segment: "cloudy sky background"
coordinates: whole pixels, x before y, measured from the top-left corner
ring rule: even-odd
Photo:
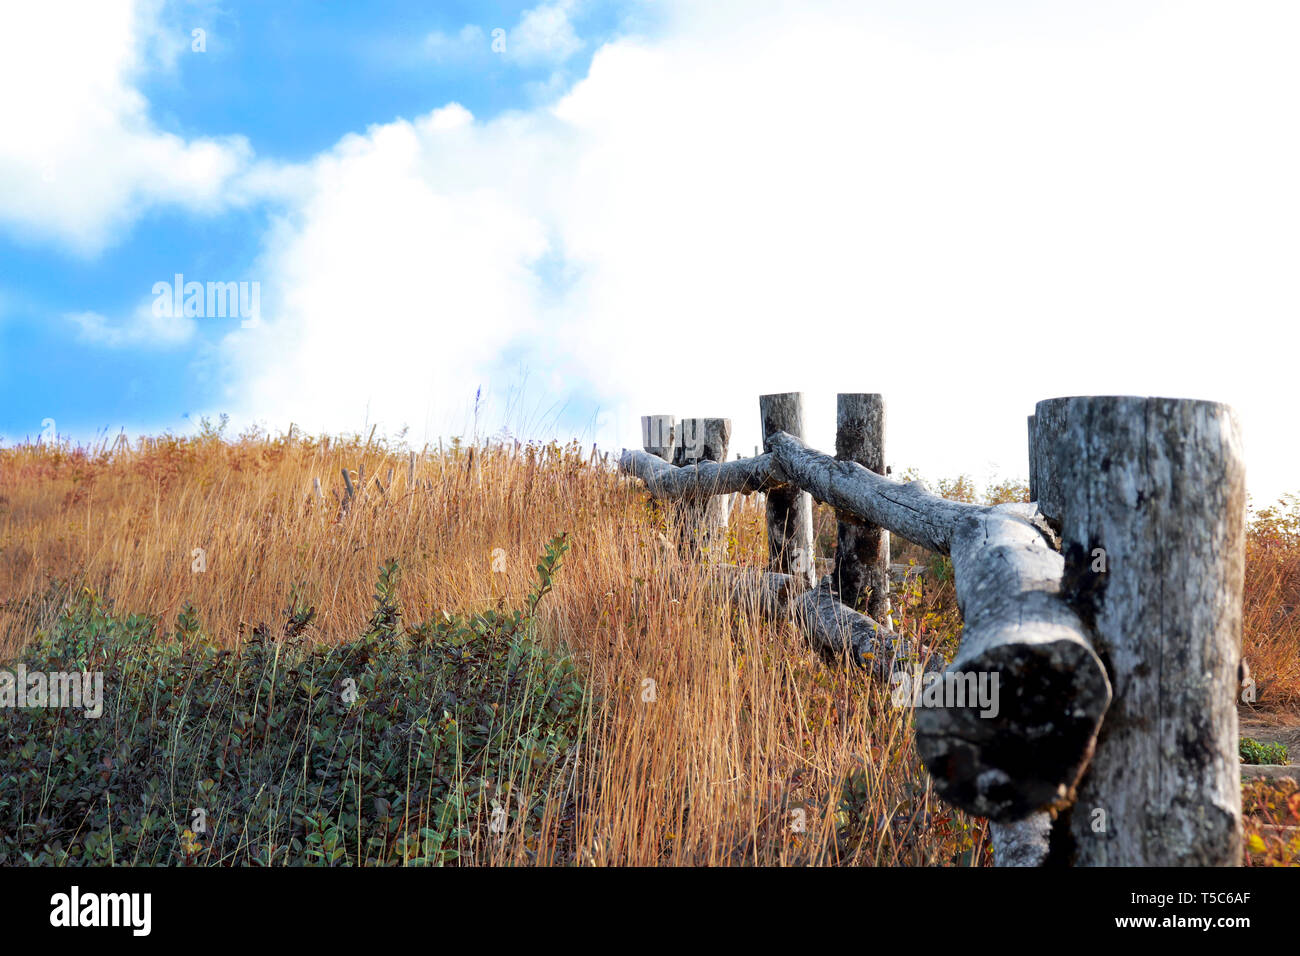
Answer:
[[[193,432],[201,415],[330,433],[408,428],[412,444],[472,431],[638,446],[641,413],[731,416],[736,450],[753,451],[759,393],[804,390],[811,442],[832,448],[836,391],[883,391],[890,405],[889,460],[934,475],[1025,476],[1025,418],[1042,397],[1121,393],[1206,398],[1234,404],[1244,424],[1250,485],[1257,502],[1300,488],[1300,271],[1300,6],[1290,2],[924,2],[556,0],[542,3],[357,4],[42,0],[0,13],[0,437],[10,443],[38,435],[46,418],[77,441],[115,433]],[[237,318],[157,318],[151,289],[179,272],[189,281],[259,281],[262,324],[244,329]]]

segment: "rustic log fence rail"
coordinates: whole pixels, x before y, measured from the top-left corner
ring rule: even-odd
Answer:
[[[1203,401],[1117,397],[1063,398],[1040,402],[1028,422],[1031,504],[984,506],[945,500],[915,481],[900,484],[885,475],[883,402],[878,395],[840,395],[835,458],[809,448],[802,442],[802,396],[787,393],[760,397],[763,453],[730,462],[683,445],[672,415],[643,418],[643,450],[623,450],[618,469],[641,479],[655,498],[689,501],[697,516],[722,495],[765,493],[770,571],[736,576],[768,611],[789,613],[815,647],[847,656],[878,677],[915,679],[941,691],[915,711],[917,748],[941,797],[990,821],[998,865],[1237,865],[1242,849],[1236,710],[1244,557],[1244,474],[1236,418],[1227,406]],[[889,533],[950,557],[964,631],[950,664],[900,639],[888,626]],[[829,504],[837,513],[837,550],[833,573],[814,581],[811,524],[811,499]],[[997,706],[989,707],[975,688],[984,679],[993,685]]]

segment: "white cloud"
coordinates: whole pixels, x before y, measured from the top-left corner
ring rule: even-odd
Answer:
[[[243,414],[338,429],[369,420],[437,432],[466,406],[479,382],[502,390],[501,355],[519,355],[557,398],[587,392],[606,401],[602,440],[636,445],[639,413],[731,415],[739,451],[753,448],[760,391],[808,391],[810,438],[823,448],[833,444],[834,391],[884,391],[891,402],[890,459],[935,473],[1025,474],[1024,419],[1039,398],[1082,393],[1168,394],[1229,400],[1244,413],[1254,488],[1267,494],[1300,483],[1290,446],[1298,292],[1291,277],[1300,247],[1300,132],[1292,121],[1300,68],[1291,48],[1300,10],[1288,4],[1095,5],[1085,22],[1040,8],[1002,7],[968,30],[897,8],[755,1],[676,5],[660,39],[612,43],[597,52],[588,76],[556,106],[479,123],[457,107],[351,136],[303,170],[302,199],[266,241],[264,329],[232,334],[225,352]],[[557,292],[542,277],[559,263],[568,279]]]
[[[438,62],[445,63],[459,62],[474,56],[483,56],[488,49],[489,42],[482,28],[476,25],[466,25],[454,36],[441,31],[434,31],[425,36],[422,45],[423,53]]]
[[[141,69],[175,63],[176,36],[159,28],[160,2],[46,0],[9,7],[0,40],[0,126],[7,134],[0,138],[0,222],[21,238],[60,243],[83,255],[92,255],[118,238],[118,232],[153,205],[169,204],[200,211],[217,210],[228,200],[223,190],[250,159],[250,149],[242,137],[185,139],[157,129],[148,118],[147,103],[132,83]]]
[[[571,19],[577,8],[576,0],[556,0],[524,11],[515,25],[508,30],[498,25],[466,25],[454,35],[440,30],[429,33],[421,41],[421,55],[442,64],[463,64],[474,59],[498,55],[507,62],[526,67],[559,65],[583,48],[584,44],[577,34]]]
[[[570,19],[577,5],[575,0],[556,0],[556,2],[541,4],[523,13],[518,24],[510,31],[507,38],[506,55],[521,63],[561,63],[580,50],[583,44],[577,35]]]
[[[454,104],[412,123],[397,121],[345,139],[332,151],[298,171],[314,191],[271,236],[264,262],[263,328],[231,333],[224,348],[238,380],[230,395],[245,412],[275,420],[287,412],[303,427],[333,430],[359,426],[364,412],[394,429],[405,423],[422,428],[428,415],[442,416],[453,395],[460,410],[482,380],[481,371],[518,338],[531,334],[538,322],[537,279],[528,268],[548,247],[543,226],[534,214],[517,206],[510,159],[539,135],[528,122],[477,130],[468,111]]]
[[[114,349],[130,347],[145,349],[164,349],[176,347],[192,340],[197,327],[195,321],[190,318],[155,315],[151,302],[145,302],[124,323],[113,323],[100,313],[89,311],[65,313],[64,319],[76,326],[79,340],[85,344]]]

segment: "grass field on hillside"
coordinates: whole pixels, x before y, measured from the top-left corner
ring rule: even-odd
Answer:
[[[937,800],[914,752],[909,713],[858,671],[821,660],[791,627],[713,600],[707,575],[672,548],[675,516],[588,448],[501,443],[424,449],[411,483],[406,450],[350,439],[223,437],[210,429],[199,439],[164,438],[109,452],[31,445],[0,450],[0,657],[11,664],[104,670],[106,711],[89,733],[68,712],[1,711],[0,862],[140,862],[201,864],[362,863],[987,865],[986,827]],[[1300,508],[1294,500],[1255,513],[1248,540],[1244,649],[1256,685],[1251,713],[1284,723],[1300,712]],[[926,565],[927,574],[893,593],[895,628],[951,654],[960,629],[947,562],[896,539],[894,560]],[[1249,796],[1248,856],[1255,862],[1295,862],[1294,847],[1257,825],[1300,824],[1300,799],[1285,790]],[[722,561],[762,568],[767,557],[760,503],[745,498],[733,512]],[[982,492],[960,479],[939,484],[947,496],[988,501],[1024,498],[1015,482]],[[820,558],[834,543],[834,514],[817,509]],[[349,503],[341,470],[348,469],[357,494]]]

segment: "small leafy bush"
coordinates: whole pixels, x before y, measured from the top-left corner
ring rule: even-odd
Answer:
[[[1240,742],[1239,751],[1241,759],[1246,764],[1272,764],[1283,765],[1288,763],[1289,758],[1288,751],[1285,745],[1280,743],[1262,743],[1252,738],[1243,737]]]
[[[304,637],[315,612],[295,588],[278,634],[259,627],[237,650],[220,649],[204,636],[196,609],[185,607],[169,640],[157,640],[155,618],[122,615],[87,590],[21,660],[29,672],[103,672],[103,714],[97,720],[65,708],[0,708],[0,864],[359,865],[451,863],[492,846],[497,835],[511,833],[526,847],[539,833],[541,813],[533,796],[546,793],[570,769],[590,705],[572,660],[549,652],[535,640],[532,619],[568,546],[563,534],[552,540],[538,566],[539,581],[522,610],[443,615],[405,628],[394,592],[399,570],[395,560],[382,565],[367,632],[351,644],[309,647]]]

